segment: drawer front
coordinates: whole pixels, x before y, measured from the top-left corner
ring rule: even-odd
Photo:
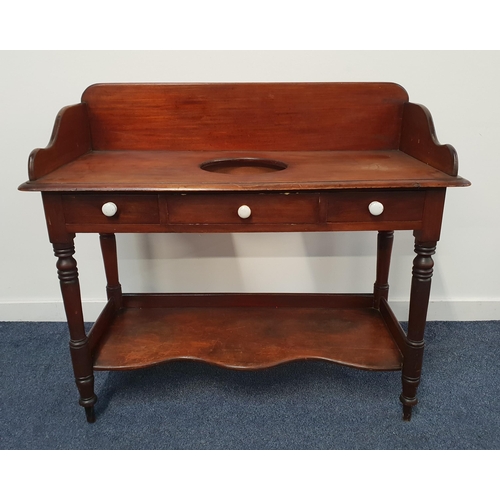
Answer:
[[[315,193],[264,193],[232,194],[177,194],[168,196],[167,200],[168,210],[168,220],[170,224],[300,224],[317,223],[319,219],[319,195]]]
[[[160,223],[158,197],[156,194],[147,195],[123,194],[116,194],[109,193],[105,194],[89,194],[67,195],[63,195],[63,207],[65,222],[69,224],[154,224]],[[111,214],[114,210],[113,203],[116,208],[116,214]],[[103,206],[105,206],[104,210],[108,215],[103,214]]]
[[[344,191],[328,195],[327,210],[327,222],[331,223],[350,222],[368,223],[373,222],[387,222],[418,221],[422,220],[425,197],[425,191],[392,191],[378,190],[376,191]]]

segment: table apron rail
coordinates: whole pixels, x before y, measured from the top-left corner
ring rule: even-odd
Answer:
[[[343,190],[338,192],[208,193],[70,193],[52,194],[46,197],[46,203],[57,203],[62,213],[60,220],[68,232],[224,232],[354,231],[373,230],[419,230],[422,226],[428,192],[433,190]]]

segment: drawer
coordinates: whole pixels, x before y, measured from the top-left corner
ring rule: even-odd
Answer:
[[[148,195],[122,194],[116,194],[109,193],[105,194],[91,194],[63,195],[63,207],[65,222],[69,224],[153,224],[160,222],[158,204],[158,196],[155,194]],[[103,213],[103,206],[108,207],[108,216]],[[116,212],[113,216],[114,206],[116,206]]]
[[[177,194],[168,196],[167,200],[168,210],[168,220],[170,224],[292,224],[317,223],[319,219],[319,195],[315,193],[292,193],[263,193],[191,194]]]
[[[336,193],[330,193],[327,197],[327,222],[333,223],[340,222],[382,222],[421,221],[425,199],[425,192],[410,190],[395,191],[383,190],[370,190],[368,191],[344,191]]]

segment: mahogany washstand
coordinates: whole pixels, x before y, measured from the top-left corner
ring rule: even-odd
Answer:
[[[438,144],[429,110],[409,101],[405,89],[393,83],[223,83],[219,84],[97,84],[84,91],[81,103],[61,109],[48,147],[33,151],[29,159],[29,181],[20,186],[21,191],[41,191],[49,236],[54,249],[70,335],[70,349],[77,388],[89,422],[95,421],[94,370],[125,370],[141,368],[176,359],[192,359],[236,369],[264,368],[299,359],[321,359],[367,370],[402,370],[403,418],[409,421],[419,385],[424,347],[424,334],[436,244],[440,235],[446,188],[470,184],[457,175],[457,154],[452,146]],[[288,232],[293,231],[378,231],[376,276],[373,293],[345,294],[124,294],[119,283],[115,233],[192,232]],[[74,245],[75,233],[99,233],[107,283],[108,302],[87,336],[85,331]],[[403,331],[388,304],[388,277],[394,230],[414,230],[416,256],[413,263],[407,334]]]

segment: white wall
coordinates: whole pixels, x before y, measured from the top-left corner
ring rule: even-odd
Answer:
[[[500,205],[499,201],[500,169],[497,150],[500,137],[500,51],[260,51],[252,52],[236,51],[66,52],[0,51],[0,112],[1,164],[0,216],[0,320],[64,320],[52,248],[48,241],[39,193],[19,193],[16,187],[27,179],[27,161],[30,150],[48,144],[56,113],[65,105],[79,102],[82,91],[95,82],[333,81],[394,81],[406,87],[412,101],[426,105],[431,111],[440,143],[451,143],[459,153],[459,173],[473,182],[470,188],[448,189],[442,236],[437,252],[429,319],[462,320],[500,319],[500,235]],[[118,235],[121,279],[125,291],[289,291],[294,292],[371,291],[374,275],[375,233],[177,235]],[[97,236],[77,235],[76,247],[87,320],[94,320],[104,301],[104,279]],[[397,232],[393,256],[390,299],[399,318],[405,320],[413,254],[413,240],[410,232]]]

